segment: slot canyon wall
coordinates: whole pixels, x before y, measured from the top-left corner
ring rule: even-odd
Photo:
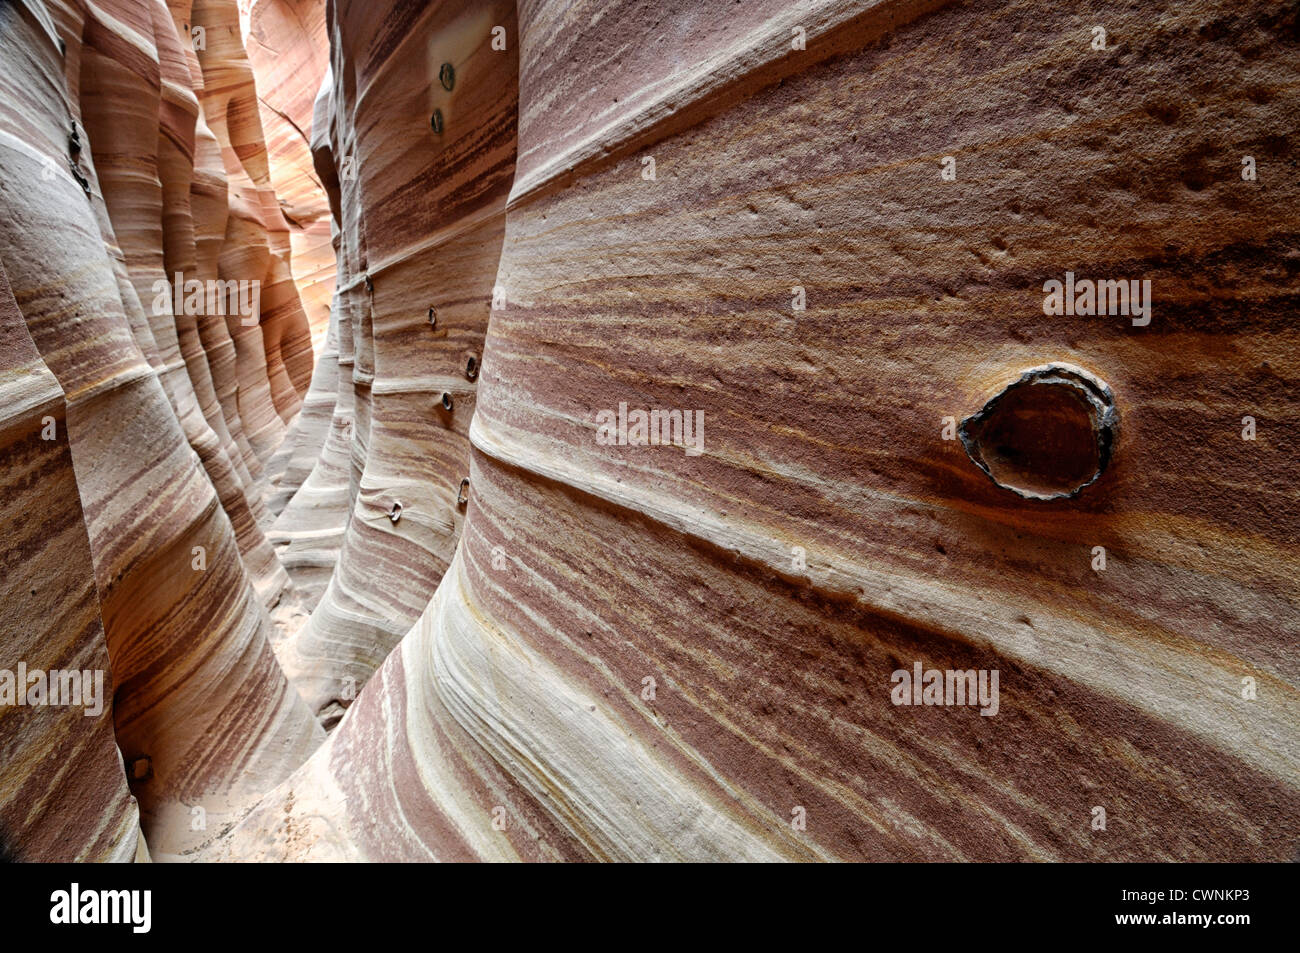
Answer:
[[[1290,860],[1300,852],[1300,537],[1296,294],[1300,243],[1300,4],[1214,1],[1076,5],[1047,0],[744,0],[442,0],[59,0],[0,2],[0,425],[4,459],[0,671],[102,673],[102,708],[0,703],[0,854],[22,860]],[[970,704],[933,701],[920,672],[971,672]],[[213,286],[259,296],[254,317],[202,293]],[[1124,310],[1089,314],[1104,283]],[[647,418],[677,439],[645,446]]]

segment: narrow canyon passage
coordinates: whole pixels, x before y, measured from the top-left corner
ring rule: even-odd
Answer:
[[[1294,860],[1300,836],[1300,512],[1297,502],[1300,7],[1205,0],[1143,4],[970,0],[658,0],[0,0],[0,800],[0,858],[29,861]]]

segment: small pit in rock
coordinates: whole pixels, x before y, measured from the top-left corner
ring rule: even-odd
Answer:
[[[997,485],[1029,500],[1050,500],[1073,497],[1099,479],[1109,463],[1117,435],[1118,417],[1112,392],[1106,383],[1080,368],[1065,364],[1050,364],[1024,371],[1021,376],[988,401],[980,411],[962,421],[959,435],[969,456]]]

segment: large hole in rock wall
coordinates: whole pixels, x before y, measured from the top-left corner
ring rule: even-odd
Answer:
[[[1112,392],[1104,382],[1080,368],[1063,364],[1050,364],[1028,370],[961,423],[960,436],[969,456],[997,485],[1027,499],[1048,500],[1073,497],[1100,478],[1110,460],[1117,431],[1118,417]]]

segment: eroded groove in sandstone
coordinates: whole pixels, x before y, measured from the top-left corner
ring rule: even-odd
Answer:
[[[154,364],[191,445],[199,456],[235,530],[244,564],[264,602],[276,602],[288,581],[250,507],[230,452],[234,442],[223,443],[212,421],[217,416],[216,395],[207,386],[210,375],[194,316],[174,307],[176,275],[196,277],[188,192],[193,170],[188,158],[198,111],[189,71],[171,18],[160,2],[107,4],[92,11],[83,32],[90,40],[81,49],[80,89],[83,114],[112,227],[105,242],[119,246],[131,284],[123,304],[129,309],[143,308],[152,339]],[[150,42],[143,60],[137,42]],[[140,144],[157,143],[153,149],[142,149]]]
[[[0,267],[0,427],[0,454],[6,462],[7,488],[0,504],[0,562],[5,568],[0,597],[0,727],[0,857],[10,861],[123,861],[148,857],[139,834],[137,808],[128,791],[112,729],[112,681],[87,537],[67,437],[67,420],[62,389],[38,353]],[[75,704],[47,708],[52,692],[62,700],[64,691]],[[28,672],[40,673],[39,685],[28,683]]]
[[[1293,420],[1300,409],[1291,283],[1300,196],[1293,165],[1300,64],[1294,5],[1198,0],[1085,10],[1057,0],[833,0],[731,3],[722,19],[687,1],[581,0],[255,1],[244,42],[231,0],[170,3],[176,33],[207,25],[207,50],[178,49],[145,0],[121,0],[111,23],[58,7],[69,63],[62,67],[37,17],[21,15],[0,59],[43,83],[6,83],[0,122],[0,245],[30,337],[66,396],[68,437],[116,690],[115,733],[128,762],[148,754],[153,778],[132,784],[154,856],[231,860],[1291,860],[1300,830],[1300,601]],[[140,289],[172,267],[204,277],[257,277],[273,290],[260,326],[146,313]],[[1151,309],[1089,315],[1043,301],[1052,282],[1119,281]],[[242,532],[259,524],[294,582],[269,623],[247,580],[258,563]],[[998,677],[993,698],[938,704],[921,689],[922,670]],[[85,853],[125,851],[131,810],[105,775],[106,827],[78,831]],[[100,115],[87,119],[83,157],[68,157],[60,70],[70,78],[69,110],[119,111],[143,149]],[[83,568],[59,611],[88,621],[67,644],[97,651]],[[681,424],[676,445],[637,445],[652,409]],[[19,345],[0,367],[28,368],[41,399],[57,407],[57,389]],[[69,479],[56,449],[31,443],[32,409],[12,437]],[[21,189],[56,157],[53,206]],[[195,802],[220,818],[204,835],[185,827]],[[107,740],[87,727],[82,757],[95,760]],[[187,575],[186,558],[201,543],[208,571]],[[1099,17],[1111,45],[1088,47]],[[131,179],[124,156],[157,172]]]
[[[221,447],[197,405],[170,311],[144,313],[142,270],[161,265],[165,219],[156,153],[161,109],[155,26],[171,23],[157,3],[124,1],[87,17],[80,6],[5,5],[0,57],[6,68],[0,106],[0,237],[17,304],[41,356],[66,395],[67,431],[86,528],[115,695],[112,709],[117,742],[127,762],[149,766],[130,782],[153,857],[174,857],[200,846],[318,745],[321,731],[284,678],[269,647],[270,626],[242,562],[234,531],[209,474],[221,481],[234,473],[205,471],[190,444],[220,454]],[[106,96],[138,136],[129,143],[80,113]],[[70,158],[68,129],[73,124],[101,133]],[[116,177],[127,162],[144,174]],[[105,185],[123,192],[106,200]],[[95,150],[107,169],[100,177]]]
[[[310,380],[312,363],[310,332],[289,268],[290,243],[288,227],[272,187],[254,79],[241,39],[238,11],[234,0],[197,0],[190,9],[192,22],[205,26],[207,42],[197,53],[204,77],[201,99],[207,121],[221,148],[230,194],[230,213],[219,261],[219,273],[226,278],[254,276],[260,283],[261,322],[247,323],[229,315],[227,323],[236,347],[239,384],[239,410],[247,436],[259,460],[266,465],[285,437],[286,426],[299,409]]]
[[[1246,53],[1274,89],[1290,82],[1281,24],[1227,5],[1160,6],[1162,56],[1116,80],[1092,78],[1086,107],[1034,93],[1081,87],[1062,52],[1072,11],[1049,4],[988,5],[824,4],[813,15],[828,38],[796,71],[753,39],[786,23],[779,10],[739,6],[726,34],[693,35],[686,4],[666,19],[709,69],[695,76],[656,56],[624,55],[643,27],[633,4],[537,4],[521,8],[520,166],[497,278],[506,302],[493,310],[477,393],[470,506],[458,555],[429,607],[322,750],[232,833],[225,856],[402,858],[575,856],[1027,859],[1284,857],[1295,834],[1295,662],[1281,633],[1298,629],[1293,583],[1258,560],[1280,560],[1295,527],[1237,525],[1235,494],[1247,491],[1262,507],[1289,464],[1270,450],[1273,480],[1246,489],[1224,469],[1162,481],[1162,455],[1211,418],[1231,419],[1243,400],[1282,409],[1260,380],[1257,355],[1226,364],[1210,354],[1223,322],[1197,323],[1232,297],[1253,300],[1251,325],[1228,322],[1252,355],[1291,351],[1283,304],[1222,257],[1262,258],[1294,237],[1273,201],[1232,184],[1190,190],[1178,177],[1204,120],[1184,112],[1129,148],[1164,178],[1098,184],[1089,161],[1116,117],[1159,110],[1169,88],[1190,84],[1227,103],[1252,97],[1226,88],[1224,63]],[[1077,500],[1015,501],[974,468],[941,422],[971,415],[1022,369],[1060,360],[1089,368],[1123,395],[1126,425],[1106,478]],[[1061,273],[1060,261],[1097,274],[1155,273],[1170,295],[1157,336],[1055,322],[1024,308],[1026,276]],[[1000,715],[959,720],[932,708],[901,714],[878,684],[919,657],[926,667],[1002,671]],[[612,447],[598,440],[596,413],[621,404],[704,412],[702,453]],[[380,72],[407,26],[397,14],[357,31],[340,3],[334,71]],[[1267,143],[1283,106],[1260,95],[1230,120],[1236,140]],[[1204,403],[1198,375],[1168,365],[1177,356],[1224,380],[1209,414],[1175,421],[1161,410],[1171,398]],[[378,208],[362,188],[352,236],[368,262],[398,268],[379,247]],[[1090,838],[1084,824],[1099,786],[1127,816],[1125,841]],[[1280,705],[1242,720],[1232,707],[1242,671],[1267,680]],[[1209,299],[1178,282],[1182,248],[1232,289]],[[374,280],[373,407],[384,392],[383,271]],[[938,158],[962,145],[963,190],[938,191]],[[1109,11],[1112,35],[1137,37],[1153,12]],[[1222,30],[1217,56],[1204,60],[1195,25],[1208,15]],[[374,518],[410,489],[393,474],[372,498]],[[1095,575],[1087,554],[1103,543],[1124,572]],[[388,792],[363,818],[353,806],[363,787]],[[659,106],[663,89],[683,89],[686,117]],[[1131,190],[1162,199],[1133,224]],[[793,806],[820,821],[792,840]],[[790,314],[791,284],[807,289],[808,311]],[[1008,52],[1009,64],[965,49],[975,42]],[[1070,195],[1086,196],[1088,229],[1080,228]],[[1087,780],[1042,770],[1068,762]],[[696,840],[695,821],[724,836]],[[511,821],[492,837],[495,807]]]
[[[251,7],[247,46],[250,65],[256,75],[261,119],[266,138],[271,184],[289,228],[294,278],[311,328],[316,359],[311,385],[304,397],[301,413],[290,427],[283,443],[268,467],[279,476],[269,505],[278,515],[308,477],[330,426],[337,388],[337,353],[331,354],[327,337],[332,307],[335,260],[329,199],[315,169],[311,138],[315,99],[329,65],[324,0],[263,0]]]
[[[504,23],[513,32],[512,4],[338,5],[332,30],[374,54],[360,64],[334,62],[330,153],[345,215],[340,235],[339,304],[351,317],[355,361],[351,369],[359,425],[354,428],[353,458],[363,462],[336,568],[321,602],[285,651],[285,668],[304,697],[331,724],[420,615],[453,555],[463,516],[454,498],[468,467],[467,430],[474,411],[477,382],[465,372],[481,353],[505,227],[504,207],[513,172],[516,56],[491,49],[491,27]],[[444,62],[455,64],[456,81],[451,91],[437,81]],[[446,125],[441,135],[433,132],[427,119],[435,107],[441,111]],[[401,522],[388,518],[395,502],[402,502]],[[442,394],[453,394],[452,410],[442,409]],[[350,228],[345,214],[356,214],[360,220]]]
[[[303,617],[316,607],[336,564],[351,511],[351,454],[355,399],[352,385],[351,324],[336,292],[333,299],[326,339],[314,372],[311,388],[304,402],[304,417],[324,407],[325,400],[315,395],[331,394],[328,428],[316,449],[311,446],[316,426],[304,426],[300,433],[299,446],[280,485],[294,483],[294,469],[304,451],[318,450],[306,479],[286,504],[269,536],[279,547],[279,557],[296,582],[299,597],[296,615]],[[340,249],[340,191],[330,138],[333,77],[328,68],[313,105],[312,164],[326,192],[329,205],[333,247]],[[301,617],[296,625],[286,626],[294,631],[301,627]]]
[[[330,62],[324,0],[260,0],[252,5],[246,46],[251,69],[255,72],[272,188],[290,226],[293,272],[315,341],[323,337],[331,307],[335,264],[329,201],[314,165],[312,153],[314,102]]]

